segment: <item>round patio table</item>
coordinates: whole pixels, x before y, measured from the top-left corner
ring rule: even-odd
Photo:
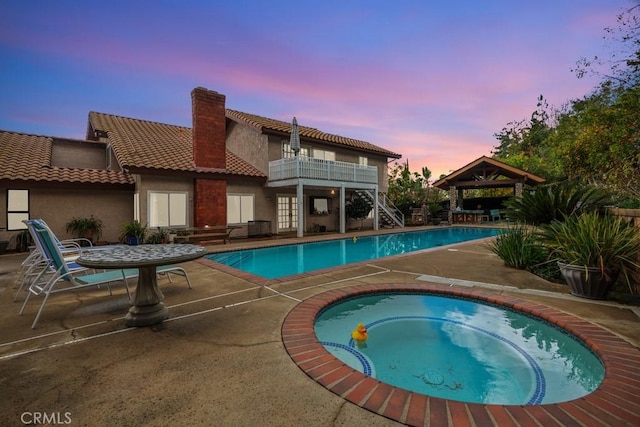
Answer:
[[[157,280],[156,267],[171,264],[181,263],[202,257],[207,253],[206,248],[197,245],[185,244],[161,244],[155,245],[120,246],[108,249],[83,253],[75,262],[88,268],[111,269],[139,268],[139,274],[133,304],[126,316],[125,321],[126,326],[147,326],[159,323],[168,318],[168,310],[163,303],[164,296],[158,287]]]

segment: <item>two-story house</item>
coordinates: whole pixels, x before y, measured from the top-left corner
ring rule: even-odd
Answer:
[[[271,233],[295,232],[301,237],[307,229],[346,232],[345,204],[356,193],[380,207],[372,210],[371,226],[375,228],[381,223],[402,226],[402,219],[384,199],[387,188],[387,163],[400,155],[370,143],[327,133],[304,126],[298,127],[301,148],[296,156],[290,146],[292,123],[226,109],[224,95],[202,88],[192,90],[192,128],[171,125],[95,112],[89,112],[86,140],[81,141],[0,131],[0,197],[6,210],[0,221],[0,228],[6,228],[5,236],[22,227],[21,219],[43,217],[57,234],[66,236],[64,224],[72,218],[93,215],[105,223],[103,240],[116,241],[120,224],[135,218],[152,228],[158,227],[174,229],[234,224],[243,226],[234,236],[251,234],[250,224],[267,225]]]

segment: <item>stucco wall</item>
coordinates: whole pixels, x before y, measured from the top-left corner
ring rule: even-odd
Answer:
[[[188,192],[188,208],[187,216],[190,226],[194,224],[193,209],[193,179],[189,178],[183,178],[168,176],[141,175],[134,176],[136,183],[136,189],[139,193],[140,215],[141,222],[144,224],[149,224],[148,205],[148,191],[173,191]],[[126,220],[129,221],[133,219],[133,210],[131,210],[131,217]]]
[[[104,240],[114,242],[118,240],[121,224],[133,218],[133,194],[129,192],[82,190],[69,190],[31,189],[30,194],[30,218],[43,218],[60,239],[75,237],[66,232],[66,223],[74,217],[88,217],[92,215],[103,221],[103,232],[100,240]],[[10,240],[9,249],[15,249],[15,238],[18,232],[10,232],[2,231],[0,235],[0,240]],[[2,208],[3,228],[6,224],[6,202],[3,202]],[[1,191],[3,200],[7,192]]]
[[[269,157],[267,145],[267,136],[262,134],[252,127],[238,123],[232,121],[227,128],[227,148],[232,152],[265,174],[268,174],[268,162],[271,157]]]
[[[258,220],[271,221],[271,229],[272,233],[276,234],[276,206],[275,189],[263,187],[261,183],[248,181],[249,182],[229,181],[227,185],[227,194],[254,194],[254,220]],[[247,223],[242,224],[232,224],[235,225],[240,225],[242,228],[233,232],[232,237],[247,237]]]
[[[52,147],[52,158],[51,162],[52,166],[76,168],[97,169],[105,169],[106,165],[106,145],[98,142],[92,143],[80,141],[66,141],[54,140]]]

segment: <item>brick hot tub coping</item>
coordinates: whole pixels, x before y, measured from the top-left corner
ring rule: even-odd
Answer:
[[[541,304],[477,289],[457,289],[428,284],[382,284],[355,286],[328,291],[305,300],[291,310],[282,325],[282,337],[285,348],[294,362],[311,378],[332,392],[356,405],[392,420],[411,425],[538,425],[535,420],[543,425],[640,425],[640,350],[608,331],[587,321]],[[350,367],[327,351],[314,334],[314,324],[317,317],[326,307],[343,299],[378,292],[414,292],[468,298],[513,309],[540,318],[561,328],[584,342],[601,359],[606,373],[601,384],[594,392],[572,401],[538,405],[489,405],[448,400],[413,392],[381,382]]]

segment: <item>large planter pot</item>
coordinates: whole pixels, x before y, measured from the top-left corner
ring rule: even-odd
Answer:
[[[611,288],[618,278],[619,272],[609,272],[605,276],[599,268],[579,266],[557,262],[563,277],[571,290],[572,295],[584,298],[602,300],[606,299],[608,293]]]
[[[141,244],[143,243],[143,239],[138,237],[132,236],[128,236],[126,239],[127,246],[128,245],[132,245],[130,246]]]

